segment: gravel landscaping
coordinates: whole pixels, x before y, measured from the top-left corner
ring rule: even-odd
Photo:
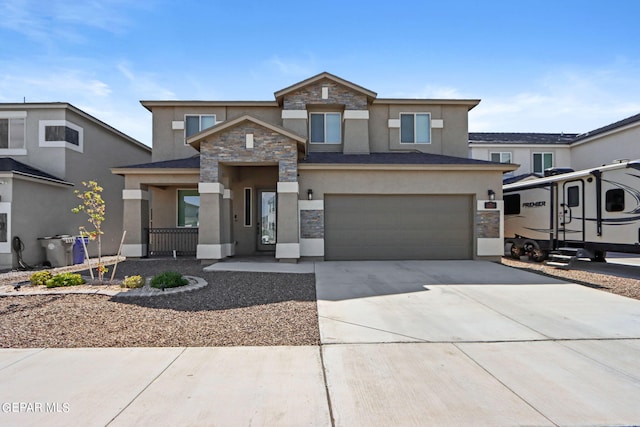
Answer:
[[[319,339],[314,274],[253,273],[237,272],[203,272],[201,263],[195,260],[155,260],[126,261],[118,265],[116,278],[137,274],[149,277],[161,271],[173,270],[189,276],[200,277],[210,283],[206,287],[188,292],[154,297],[112,297],[101,295],[67,294],[0,297],[0,347],[10,348],[27,347],[88,347],[247,346],[284,345],[318,345]]]
[[[116,280],[133,275],[151,277],[159,272],[173,270],[185,275],[204,279],[208,286],[185,292],[149,297],[139,296],[112,296],[95,294],[95,289],[114,292],[123,291],[118,286],[88,285],[73,288],[73,292],[93,292],[93,294],[67,294],[71,289],[57,288],[49,295],[0,296],[0,347],[9,348],[38,347],[83,347],[254,346],[279,345],[319,345],[319,336],[314,274],[257,273],[253,272],[204,272],[200,261],[180,259],[126,260],[117,266]],[[561,270],[538,263],[502,258],[502,264],[565,280],[640,300],[640,279],[590,271],[594,264],[578,265],[570,270]],[[28,280],[30,272],[0,274],[0,286],[11,293],[16,282]],[[41,287],[22,286],[21,291],[39,291]],[[62,271],[80,270],[82,265],[57,270]]]

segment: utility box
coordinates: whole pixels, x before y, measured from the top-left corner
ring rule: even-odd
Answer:
[[[72,256],[73,246],[75,242],[75,237],[64,235],[59,235],[52,237],[47,237],[39,238],[42,246],[45,250],[47,262],[48,261],[52,267],[62,267],[72,265],[73,258]]]

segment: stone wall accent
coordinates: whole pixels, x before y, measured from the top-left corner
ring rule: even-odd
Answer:
[[[219,163],[231,162],[240,163],[277,163],[279,167],[279,182],[297,182],[297,167],[298,155],[297,142],[286,136],[252,122],[246,121],[212,136],[202,143],[200,149],[200,182],[219,182]],[[245,134],[254,134],[254,148],[246,148]]]
[[[478,211],[476,214],[476,234],[478,238],[500,238],[500,211]]]
[[[300,238],[324,238],[324,210],[300,210]]]
[[[367,96],[361,93],[328,79],[323,79],[315,83],[288,94],[284,96],[284,110],[302,110],[306,109],[307,104],[334,104],[344,105],[346,110],[367,110]],[[325,86],[329,88],[328,99],[322,99],[322,87]]]

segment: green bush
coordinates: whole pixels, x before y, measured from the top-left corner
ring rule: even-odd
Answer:
[[[46,286],[46,281],[52,278],[53,274],[49,271],[40,271],[33,273],[30,277],[30,281],[32,285],[42,286]]]
[[[159,289],[166,288],[170,288],[182,286],[186,285],[190,282],[179,273],[174,271],[168,271],[155,275],[151,280],[151,286]]]
[[[76,273],[60,273],[47,280],[46,281],[46,287],[48,288],[68,286],[75,286],[80,285],[85,283],[85,282],[81,275]]]
[[[133,275],[135,276],[125,276],[125,278],[122,283],[122,286],[128,288],[139,288],[143,286],[144,284],[144,279],[142,276],[138,275]]]

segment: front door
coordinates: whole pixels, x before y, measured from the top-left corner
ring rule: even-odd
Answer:
[[[584,200],[584,182],[581,180],[567,181],[563,185],[563,198],[561,207],[560,218],[561,231],[564,237],[564,241],[572,241],[583,242],[585,239],[585,234],[584,225],[585,221]]]
[[[257,224],[257,251],[275,251],[276,237],[277,197],[276,191],[270,190],[258,190],[258,206],[259,208]]]

